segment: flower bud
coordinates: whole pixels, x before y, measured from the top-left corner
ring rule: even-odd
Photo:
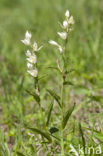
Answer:
[[[32,64],[28,62],[27,65],[27,66],[30,70],[33,66]]]
[[[49,42],[51,45],[58,46],[58,43],[52,40],[49,41]]]
[[[32,56],[31,55],[31,54],[30,50],[27,50],[26,55],[28,57]]]
[[[69,18],[69,14],[70,16],[69,11],[68,9],[65,13],[66,18]]]
[[[63,21],[63,25],[64,29],[67,29],[68,27],[68,22],[67,21]]]
[[[33,45],[33,50],[36,51],[37,51],[38,47],[37,43],[35,41]]]
[[[71,16],[68,21],[69,24],[74,24],[74,21],[73,16]]]
[[[30,34],[27,30],[26,32],[25,37],[27,39],[31,39],[32,36],[31,33]]]

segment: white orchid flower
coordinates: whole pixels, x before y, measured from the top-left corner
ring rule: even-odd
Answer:
[[[32,64],[28,62],[27,65],[28,68],[31,69],[32,69],[33,65]]]
[[[38,45],[35,41],[33,45],[33,49],[34,51],[38,51],[44,46],[40,46],[38,49]]]
[[[51,45],[58,46],[58,43],[52,40],[49,41],[49,42]]]
[[[32,56],[31,55],[31,54],[30,50],[27,50],[26,55],[28,57]]]
[[[63,48],[56,42],[52,40],[49,41],[50,44],[56,46],[59,50],[61,54],[63,52]]]
[[[74,24],[74,20],[73,16],[71,16],[68,21],[69,24]]]
[[[32,55],[28,58],[26,59],[31,63],[35,64],[37,61],[36,55]]]
[[[68,28],[68,23],[65,19],[65,21],[63,21],[63,28],[66,29]]]
[[[25,39],[20,41],[22,42],[22,43],[26,45],[30,45],[30,40],[29,39]]]
[[[27,31],[26,30],[25,37],[27,39],[31,39],[32,36],[31,33],[30,33]]]
[[[26,45],[30,45],[30,40],[32,36],[28,31],[26,31],[24,40],[22,40],[20,41]]]
[[[31,76],[36,77],[37,77],[38,73],[38,70],[36,69],[32,70],[29,70],[27,71]]]
[[[65,32],[59,32],[57,33],[62,39],[66,40],[67,37],[67,33]]]

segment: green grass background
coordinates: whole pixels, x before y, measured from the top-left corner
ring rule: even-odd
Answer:
[[[56,72],[52,70],[48,70],[46,66],[56,65],[56,60],[59,55],[59,52],[52,48],[47,42],[51,39],[61,42],[58,38],[57,31],[61,31],[58,21],[62,22],[64,18],[64,14],[67,9],[69,9],[75,20],[74,29],[69,38],[68,49],[68,57],[73,61],[68,61],[68,66],[77,70],[70,77],[71,81],[79,85],[83,84],[84,87],[69,89],[69,93],[72,89],[71,94],[75,95],[79,98],[77,110],[78,114],[76,117],[84,121],[88,119],[92,126],[98,121],[95,119],[98,119],[99,128],[102,129],[102,114],[103,102],[102,98],[103,92],[103,0],[0,0],[0,110],[1,144],[5,150],[8,143],[9,149],[17,148],[22,141],[25,145],[25,152],[27,142],[23,140],[20,130],[22,124],[24,120],[28,121],[32,124],[34,116],[39,122],[41,118],[39,112],[35,116],[36,107],[32,110],[32,97],[28,95],[25,91],[28,87],[33,89],[33,81],[26,72],[26,60],[25,53],[27,49],[21,42],[20,40],[24,38],[26,30],[30,31],[32,34],[32,41],[36,40],[39,45],[44,45],[44,48],[40,52],[38,57],[40,76],[49,74],[46,78],[41,81],[41,95],[44,100],[43,101],[44,106],[43,107],[47,109],[46,98],[49,102],[47,95],[45,95],[45,88],[55,88],[58,93],[59,91],[58,85],[60,79]],[[83,106],[83,101],[89,100],[93,101],[88,105],[85,101]],[[0,156],[7,156],[4,151]],[[68,99],[68,88],[67,90],[67,94],[65,98]],[[71,102],[75,99],[71,98]],[[95,112],[99,109],[99,113]]]

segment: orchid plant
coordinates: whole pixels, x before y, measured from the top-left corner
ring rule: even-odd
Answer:
[[[26,31],[24,40],[21,40],[21,42],[28,46],[32,49],[32,51],[28,50],[27,49],[26,55],[27,59],[26,57],[27,63],[27,72],[34,78],[35,82],[35,86],[36,94],[40,95],[39,94],[39,90],[38,79],[38,72],[37,57],[37,52],[40,51],[43,46],[40,46],[38,49],[38,45],[37,42],[34,41],[33,45],[31,42],[31,37],[32,37],[31,33],[30,33],[27,31]]]
[[[54,142],[59,146],[61,150],[60,149],[61,156],[65,156],[66,151],[65,150],[65,142],[64,133],[67,122],[74,109],[74,103],[72,107],[70,107],[66,112],[65,107],[65,103],[63,98],[64,96],[65,85],[69,84],[69,82],[67,79],[67,73],[68,75],[69,71],[67,71],[67,65],[66,63],[67,59],[67,55],[66,55],[68,51],[67,46],[69,35],[72,30],[72,29],[74,22],[73,16],[70,16],[70,14],[68,10],[65,13],[65,19],[62,24],[59,22],[62,32],[57,32],[57,33],[62,40],[64,40],[63,42],[64,44],[62,45],[53,40],[50,40],[49,43],[59,50],[60,53],[62,58],[63,63],[61,67],[60,62],[60,60],[57,61],[57,67],[56,67],[59,72],[61,76],[62,81],[60,83],[61,88],[60,91],[60,96],[52,90],[51,89],[47,89],[47,91],[58,104],[58,106],[60,109],[60,125],[58,125],[58,127],[49,129],[48,124],[50,121],[51,113],[53,110],[53,105],[54,103],[51,104],[48,115],[43,118],[47,118],[47,120],[46,124],[44,123],[45,126],[43,128],[45,129],[42,131],[41,132],[40,128],[28,128],[32,131],[38,133],[42,136],[43,141],[43,143],[46,138],[48,141],[47,143],[53,146]],[[40,108],[41,107],[40,92],[39,87],[38,76],[38,72],[37,55],[38,51],[40,51],[43,46],[40,46],[38,49],[38,45],[35,41],[32,45],[31,40],[32,34],[27,31],[25,35],[25,36],[24,40],[20,40],[23,41],[21,42],[28,46],[32,49],[30,52],[29,48],[26,53],[27,67],[27,72],[34,78],[35,84],[35,95],[33,95],[38,103],[39,103]],[[53,135],[55,132],[59,133],[60,138],[56,137]],[[47,147],[45,144],[46,148],[48,148],[50,147]],[[41,109],[41,113],[42,113],[42,109]],[[37,100],[38,99],[40,100]]]

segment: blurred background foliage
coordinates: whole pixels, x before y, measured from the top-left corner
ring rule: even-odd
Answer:
[[[56,59],[60,56],[59,52],[54,49],[48,44],[48,40],[52,39],[61,42],[58,38],[57,31],[61,31],[58,21],[63,22],[65,10],[69,9],[75,20],[74,30],[70,35],[68,45],[68,66],[76,71],[72,73],[70,79],[79,86],[83,85],[85,87],[79,88],[71,88],[67,89],[67,96],[66,99],[71,95],[71,103],[75,99],[73,95],[76,95],[78,100],[78,93],[79,95],[79,100],[76,102],[80,104],[76,111],[81,110],[80,119],[85,119],[85,115],[94,122],[94,118],[99,118],[98,122],[102,123],[101,119],[101,115],[103,106],[102,102],[103,88],[103,22],[103,0],[0,0],[0,96],[1,128],[7,132],[9,136],[15,136],[16,130],[14,127],[15,119],[17,122],[22,122],[23,111],[25,115],[25,109],[27,114],[36,112],[31,109],[30,102],[32,101],[32,97],[30,97],[25,93],[25,89],[29,87],[33,88],[32,84],[33,84],[32,80],[26,73],[26,60],[25,53],[27,49],[21,42],[20,40],[24,38],[26,30],[30,31],[32,34],[32,41],[36,40],[39,45],[44,45],[44,48],[40,51],[38,59],[40,66],[39,65],[40,76],[45,75],[50,75],[41,81],[42,98],[44,98],[44,107],[46,107],[45,100],[49,98],[45,94],[45,88],[49,87],[54,88],[59,91],[56,84],[59,84],[60,79],[55,71],[46,69],[49,66],[56,65]],[[88,99],[94,102],[88,104],[84,102],[85,106],[81,102],[83,98],[87,101]],[[31,124],[32,122],[31,116],[26,116],[26,119],[31,119]],[[95,113],[87,115],[89,111]],[[98,109],[100,114],[95,114]],[[68,95],[68,91],[69,89],[70,95]],[[82,97],[81,98],[82,94],[86,96]],[[96,109],[93,112],[92,108]],[[8,127],[4,128],[6,124]],[[38,119],[40,119],[38,114]]]
[[[47,65],[55,62],[56,58],[54,57],[58,55],[47,43],[49,39],[59,40],[56,33],[59,29],[58,21],[62,22],[64,13],[66,9],[69,9],[71,13],[75,19],[75,24],[73,33],[70,36],[69,43],[68,45],[70,53],[68,53],[72,59],[74,64],[75,68],[78,69],[78,75],[87,77],[85,75],[87,72],[89,77],[94,77],[98,78],[98,74],[102,78],[102,72],[103,60],[102,62],[103,51],[102,53],[103,47],[102,43],[103,35],[102,29],[103,27],[103,0],[81,0],[77,1],[73,0],[72,1],[64,0],[58,0],[54,1],[54,0],[49,1],[45,0],[41,1],[34,0],[13,0],[9,1],[5,0],[1,0],[0,5],[0,36],[1,64],[1,68],[4,70],[1,70],[1,77],[5,75],[6,79],[4,85],[8,83],[9,84],[7,80],[8,78],[12,79],[16,82],[25,72],[25,48],[20,41],[24,36],[25,31],[28,30],[33,34],[33,40],[36,40],[40,44],[44,44],[45,46],[40,55],[39,60],[43,65]]]

